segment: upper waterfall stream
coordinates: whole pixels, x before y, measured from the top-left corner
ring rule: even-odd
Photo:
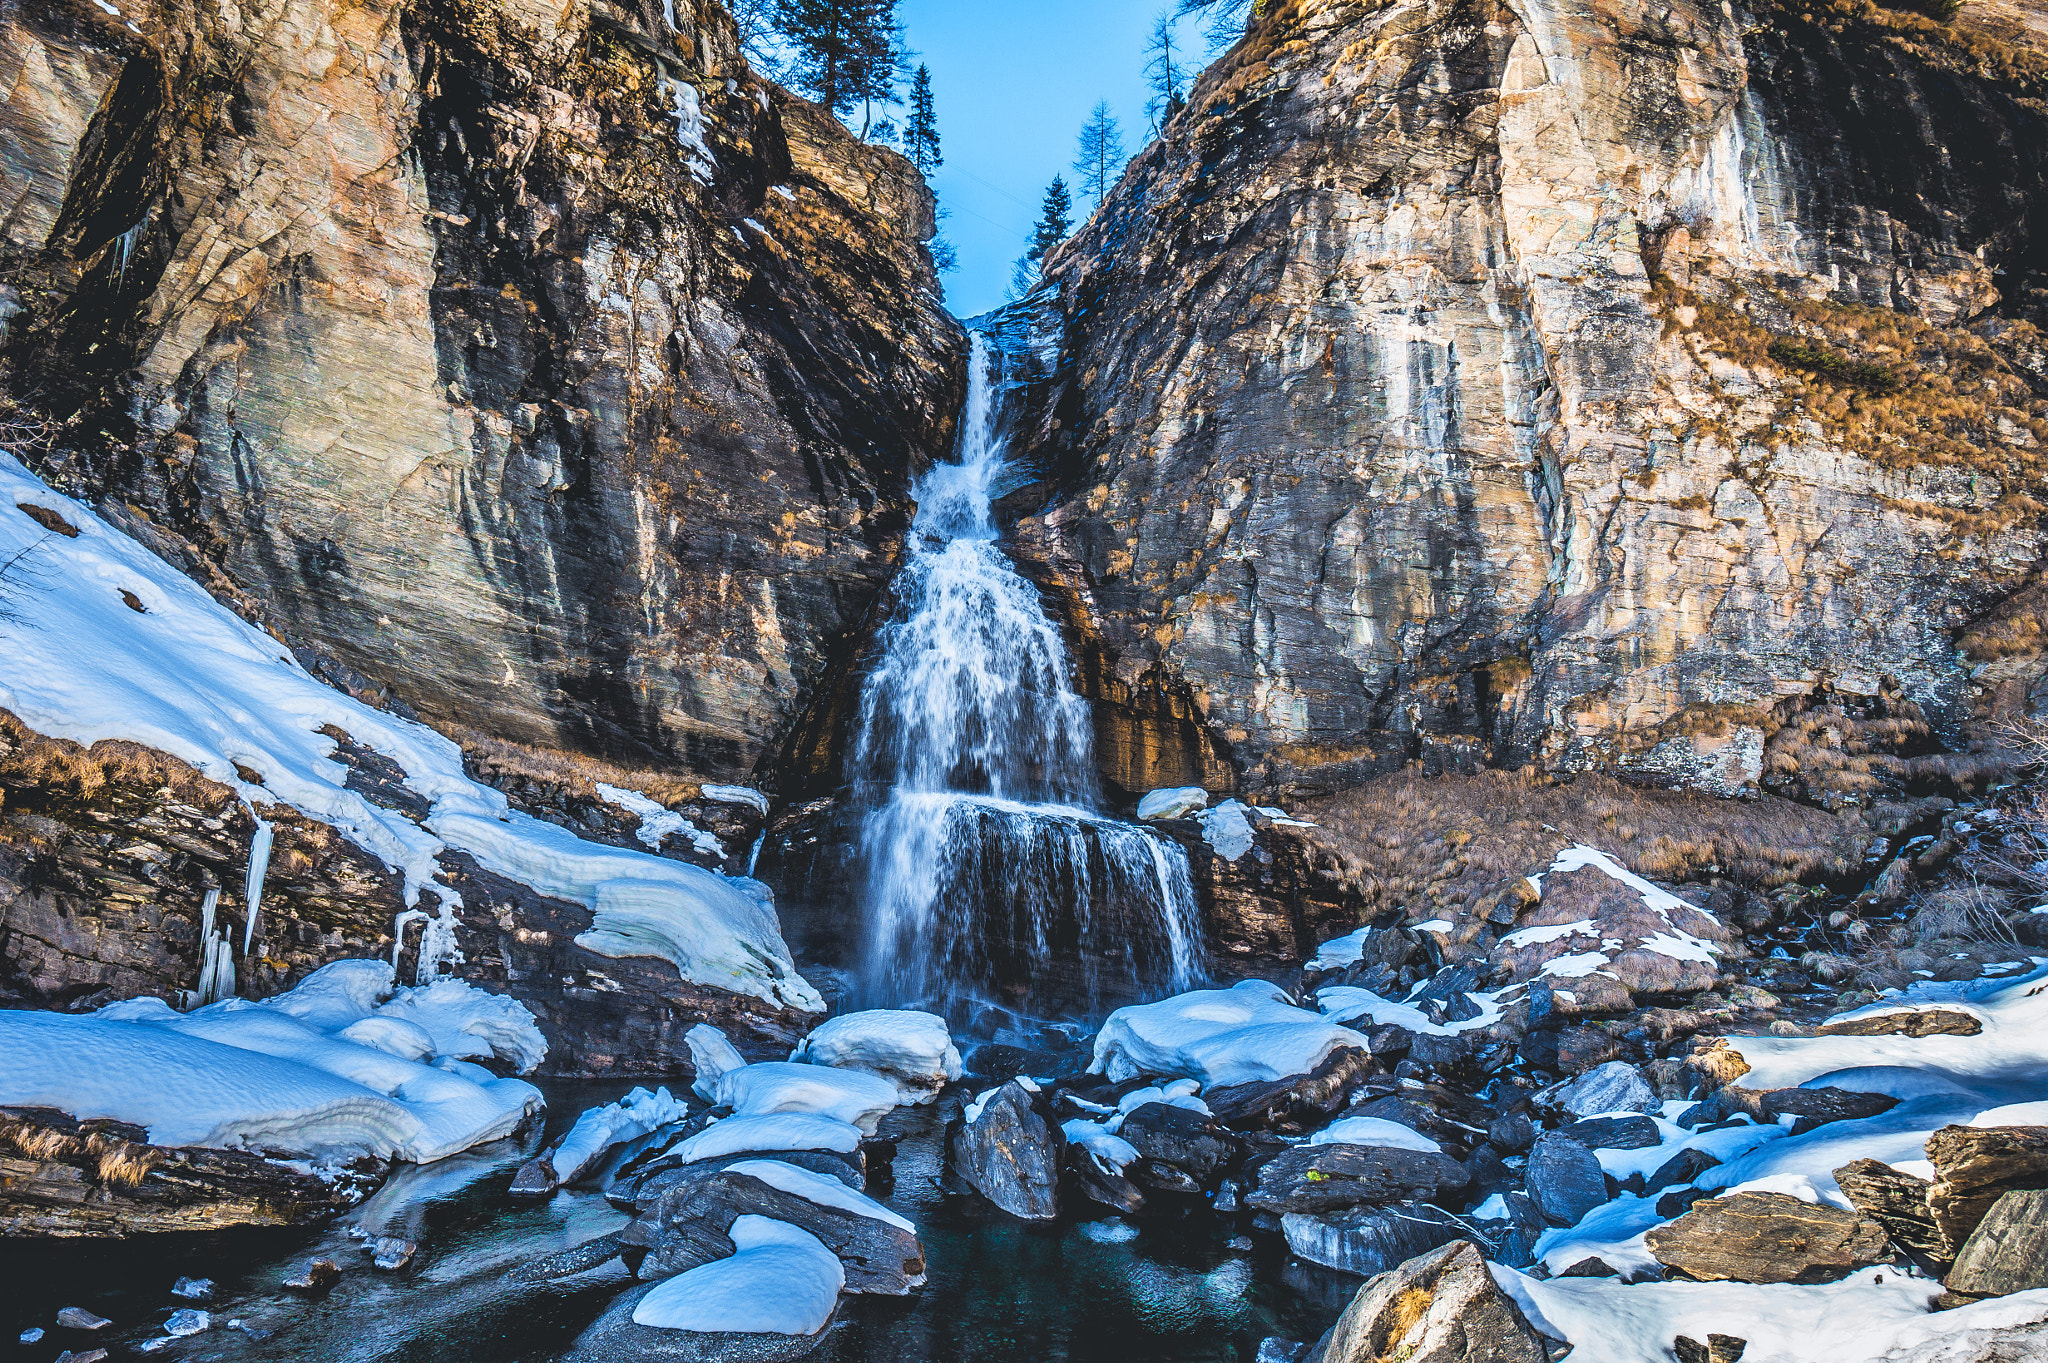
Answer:
[[[1000,354],[975,332],[956,462],[933,466],[919,482],[910,554],[897,582],[898,609],[879,635],[880,658],[862,690],[849,770],[858,796],[874,802],[859,834],[863,889],[862,994],[870,1005],[903,1006],[983,998],[1035,1012],[1088,1011],[1146,990],[1184,990],[1201,978],[1200,922],[1185,854],[1146,828],[1110,818],[1095,765],[1090,704],[1073,689],[1071,659],[1059,629],[998,545],[991,504],[1007,473]]]

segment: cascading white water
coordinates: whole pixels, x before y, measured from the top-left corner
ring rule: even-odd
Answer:
[[[1013,1003],[1031,998],[1035,976],[1065,975],[1067,1002],[1092,1009],[1104,998],[1144,987],[1186,989],[1202,976],[1199,916],[1184,853],[1149,830],[1107,818],[1093,762],[1090,706],[1073,688],[1067,647],[1033,590],[999,550],[990,506],[1006,471],[997,357],[976,333],[956,463],[935,466],[920,480],[910,556],[897,583],[899,610],[879,635],[881,658],[863,687],[850,769],[858,789],[877,802],[862,828],[866,926],[864,985],[870,1002],[896,1005],[1000,994]]]

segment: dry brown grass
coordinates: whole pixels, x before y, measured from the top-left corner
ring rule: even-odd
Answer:
[[[167,753],[138,744],[106,739],[87,747],[68,740],[43,736],[29,729],[11,712],[0,708],[0,783],[37,785],[54,794],[90,803],[111,787],[122,786],[154,790],[168,788],[175,800],[210,811],[222,808],[237,799],[234,791]]]
[[[99,1182],[120,1187],[137,1187],[163,1159],[163,1152],[155,1147],[126,1140],[102,1131],[68,1132],[26,1118],[0,1114],[0,1149],[12,1149],[25,1159],[39,1162],[60,1161],[80,1165],[91,1165]]]
[[[2001,479],[1999,501],[1981,514],[1916,501],[1899,509],[1946,522],[1959,535],[1994,532],[2048,507],[2048,402],[1991,342],[1971,331],[1942,327],[1890,309],[1807,299],[1774,291],[1707,297],[1659,275],[1651,297],[1666,319],[1667,334],[1677,334],[1705,370],[1713,357],[1728,358],[1763,376],[1777,374],[1778,407],[1762,424],[1750,429],[1714,428],[1724,445],[1776,450],[1814,426],[1827,438],[1887,468],[1951,465],[1994,473]],[[1835,356],[1842,372],[1830,374],[1790,363],[1783,357],[1801,349]],[[1853,375],[1878,369],[1891,376],[1893,386],[1878,392]],[[1757,320],[1758,310],[1788,320],[1779,331]],[[1694,309],[1689,327],[1678,320],[1681,306]]]
[[[589,799],[597,799],[595,787],[599,782],[641,792],[669,807],[700,795],[701,783],[675,773],[623,766],[598,757],[555,749],[546,749],[509,741],[464,726],[450,725],[442,730],[463,749],[466,761],[484,780],[493,781],[507,777],[522,778]]]
[[[1597,774],[1555,784],[1517,773],[1488,771],[1469,776],[1428,776],[1408,771],[1302,806],[1303,816],[1321,826],[1308,835],[1333,857],[1373,912],[1400,905],[1414,912],[1454,912],[1469,905],[1481,912],[1512,892],[1522,876],[1545,869],[1560,849],[1581,842],[1600,848],[1640,875],[1671,882],[1716,873],[1763,889],[1815,877],[1842,877],[1857,872],[1875,811],[1865,807],[1833,814],[1772,796],[1734,802],[1696,794],[1643,789]]]

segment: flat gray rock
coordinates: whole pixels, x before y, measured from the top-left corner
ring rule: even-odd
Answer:
[[[1999,1296],[2048,1286],[2048,1190],[2023,1190],[2004,1193],[1972,1232],[1944,1283],[1952,1291],[1981,1296]]]
[[[1892,1254],[1884,1229],[1876,1221],[1855,1212],[1805,1202],[1788,1194],[1749,1192],[1698,1201],[1684,1217],[1648,1230],[1645,1243],[1652,1257],[1672,1272],[1694,1280],[1813,1284],[1836,1281],[1858,1268],[1888,1260]]]

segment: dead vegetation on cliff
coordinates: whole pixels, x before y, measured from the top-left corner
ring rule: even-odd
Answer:
[[[1735,802],[1697,794],[1637,788],[1602,774],[1555,782],[1498,770],[1469,776],[1427,776],[1413,771],[1389,776],[1354,790],[1305,804],[1303,816],[1320,825],[1310,836],[1335,858],[1374,911],[1399,906],[1421,915],[1489,904],[1512,891],[1522,876],[1544,870],[1563,848],[1580,843],[1600,848],[1640,875],[1674,882],[1715,874],[1764,889],[1806,879],[1843,877],[1857,871],[1873,830],[1902,823],[1906,812],[1899,806],[1860,807],[1833,813],[1771,796]]]

